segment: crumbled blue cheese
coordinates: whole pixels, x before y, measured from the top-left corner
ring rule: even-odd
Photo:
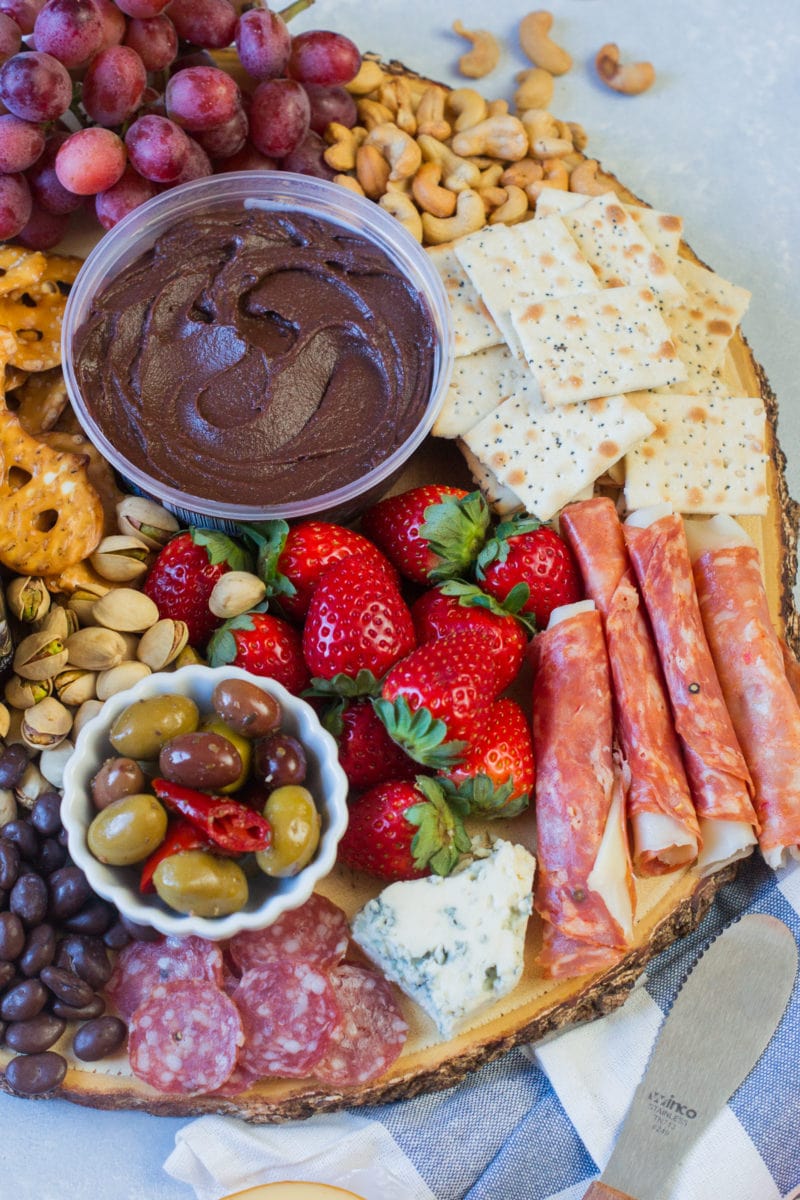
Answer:
[[[368,902],[352,919],[353,938],[376,965],[431,1017],[443,1037],[450,1037],[459,1023],[509,993],[519,982],[523,969],[525,933],[532,906],[532,890],[535,860],[524,847],[498,839],[486,857],[478,858],[449,877],[432,876],[418,880],[391,884],[376,898]]]

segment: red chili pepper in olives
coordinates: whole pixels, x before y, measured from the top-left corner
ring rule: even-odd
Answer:
[[[182,851],[207,848],[210,840],[186,819],[179,818],[169,826],[165,839],[143,864],[139,884],[139,891],[143,894],[154,892],[153,875],[157,867],[164,859]]]
[[[216,795],[211,795],[178,785],[158,777],[152,784],[154,793],[168,809],[182,816],[209,839],[212,844],[225,851],[244,854],[266,849],[270,845],[271,833],[269,823],[259,814],[243,805]]]

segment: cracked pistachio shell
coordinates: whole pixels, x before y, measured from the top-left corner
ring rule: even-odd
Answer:
[[[97,677],[96,691],[98,699],[104,700],[115,694],[126,690],[143,678],[151,674],[151,668],[141,661],[125,660],[117,666],[102,672]]]
[[[160,505],[143,497],[127,496],[117,504],[117,522],[120,533],[124,535],[130,535],[142,541],[152,550],[159,550],[179,529],[179,523],[173,515]]]
[[[38,621],[48,613],[51,603],[51,597],[42,579],[35,577],[18,576],[11,581],[6,590],[6,600],[10,610],[18,620],[28,623]]]
[[[133,588],[120,587],[112,590],[95,602],[92,612],[94,620],[101,626],[121,633],[142,632],[157,622],[159,618],[158,608],[154,601],[140,591]]]
[[[48,634],[52,637],[56,637],[64,640],[79,627],[76,615],[70,612],[66,607],[60,604],[54,604],[43,619],[37,623],[37,631]]]
[[[69,599],[67,603],[68,610],[76,615],[79,628],[95,624],[92,609],[98,597],[94,595],[75,592]]]
[[[64,704],[77,707],[85,701],[96,697],[96,672],[76,667],[68,667],[55,678],[54,683],[57,698]]]
[[[50,679],[66,666],[68,659],[68,653],[64,639],[46,630],[42,630],[29,635],[20,642],[14,655],[13,666],[17,674],[25,679],[38,680]]]
[[[209,599],[209,608],[214,615],[225,620],[247,612],[261,602],[266,595],[266,584],[253,573],[244,571],[230,571],[221,576],[214,586]]]
[[[93,626],[79,630],[68,638],[66,648],[70,665],[93,671],[107,670],[123,661],[126,657],[126,644],[120,634],[112,630],[98,626]]]
[[[17,675],[13,675],[5,682],[4,695],[7,702],[13,708],[23,710],[32,706],[53,693],[54,685],[53,679],[35,680],[25,679]]]
[[[73,716],[66,707],[53,697],[48,697],[24,712],[21,729],[22,737],[26,744],[35,750],[55,746],[65,738],[72,728]]]
[[[97,573],[103,578],[113,582],[125,583],[141,578],[148,570],[150,551],[149,545],[136,536],[119,534],[109,536],[103,539],[91,556],[91,563]]]
[[[138,659],[153,671],[160,671],[178,657],[187,645],[188,639],[188,628],[185,622],[164,617],[146,630],[140,639],[136,653]]]

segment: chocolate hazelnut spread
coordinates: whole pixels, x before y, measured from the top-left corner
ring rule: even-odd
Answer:
[[[425,301],[383,250],[363,236],[309,214],[259,209],[214,209],[172,227],[95,297],[89,316],[75,336],[75,373],[88,410],[109,441],[125,458],[155,478],[194,496],[242,505],[274,505],[318,496],[362,477],[399,447],[418,424],[429,400],[436,333]]]

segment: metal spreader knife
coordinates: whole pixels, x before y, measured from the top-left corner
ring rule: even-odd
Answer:
[[[664,1200],[669,1193],[669,1178],[695,1142],[751,1070],[771,1040],[787,1004],[797,971],[798,954],[794,936],[783,922],[766,914],[748,914],[724,931],[699,958],[677,996],[660,1030],[646,1072],[636,1091],[610,1159],[600,1178],[592,1183],[583,1200]]]

